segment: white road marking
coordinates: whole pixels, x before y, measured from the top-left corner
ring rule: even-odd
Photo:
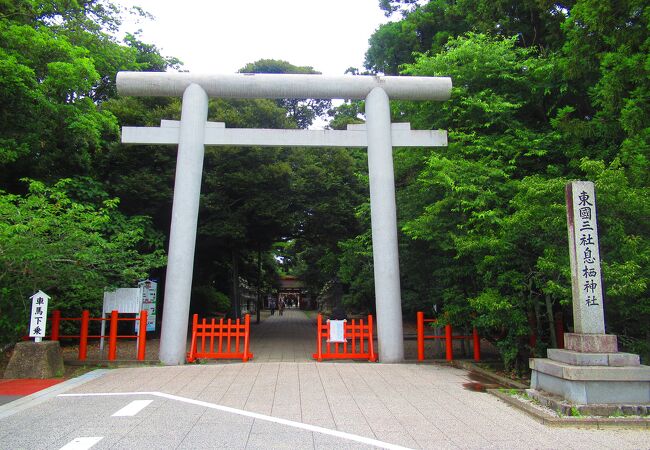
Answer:
[[[111,416],[115,417],[128,416],[133,416],[139,413],[143,409],[150,404],[154,400],[135,400],[116,412]]]
[[[104,437],[78,437],[73,440],[61,448],[60,450],[86,450],[90,448],[99,442]]]
[[[165,398],[195,405],[261,420],[306,430],[312,432],[328,435],[377,447],[392,450],[407,450],[409,448],[384,442],[374,439],[348,433],[284,419],[238,409],[207,402],[187,398],[165,393],[152,391],[153,392],[134,392],[112,393],[93,393],[63,394],[57,395],[60,397],[82,397],[105,396],[136,396],[150,395]]]

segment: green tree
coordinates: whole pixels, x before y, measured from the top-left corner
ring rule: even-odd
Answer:
[[[115,96],[115,77],[118,70],[161,70],[178,64],[177,60],[160,56],[156,48],[140,42],[133,36],[127,36],[127,45],[120,44],[112,35],[121,21],[118,7],[106,1],[68,2],[59,1],[45,2],[23,1],[3,3],[0,8],[0,93],[5,101],[0,106],[0,163],[3,169],[0,185],[11,191],[21,189],[18,179],[26,177],[52,182],[60,178],[81,175],[93,175],[95,160],[118,136],[118,124],[113,114],[100,106],[101,102]]]
[[[323,117],[331,106],[331,100],[327,99],[277,99],[277,104],[286,110],[288,115],[296,124],[298,128],[306,128],[313,124],[314,120]],[[310,66],[296,66],[285,61],[268,59],[262,59],[248,64],[238,71],[242,73],[290,74],[321,74]]]
[[[564,42],[561,29],[575,1],[558,2],[551,0],[540,1],[534,0],[515,1],[511,0],[463,0],[459,1],[435,0],[420,2],[409,0],[380,0],[380,7],[385,11],[387,16],[399,11],[402,16],[401,20],[381,25],[370,38],[370,46],[366,54],[365,66],[368,70],[393,75],[399,74],[401,65],[413,63],[415,59],[414,53],[421,53],[429,51],[436,53],[441,52],[448,40],[472,31],[507,38],[516,36],[518,45],[524,47],[541,48],[546,51],[559,49]]]
[[[647,277],[643,270],[649,233],[636,217],[646,217],[644,195],[648,185],[648,75],[645,63],[648,46],[648,6],[639,1],[609,2],[580,1],[570,2],[458,2],[436,1],[416,4],[407,0],[380,2],[387,13],[401,11],[403,19],[389,26],[396,33],[411,33],[405,40],[376,33],[367,54],[366,67],[375,71],[404,69],[403,75],[452,76],[454,87],[450,103],[393,104],[394,116],[411,121],[416,128],[449,128],[450,146],[444,153],[435,151],[423,159],[396,157],[400,222],[404,235],[400,242],[405,310],[418,303],[411,298],[425,298],[428,304],[444,305],[447,321],[465,320],[474,312],[474,321],[497,342],[506,363],[524,366],[529,350],[540,352],[553,342],[553,315],[561,311],[570,316],[570,293],[563,195],[564,184],[571,179],[595,180],[599,199],[603,263],[606,290],[606,321],[608,329],[621,334],[623,344],[644,354],[650,346],[647,332],[632,316],[645,320]],[[537,349],[529,349],[527,334],[537,334]],[[458,39],[458,35],[470,30],[483,32]],[[627,204],[640,216],[624,211]],[[432,264],[420,255],[429,253]],[[460,13],[461,19],[454,22],[451,18]],[[436,17],[426,16],[436,9]]]
[[[127,217],[117,212],[117,199],[106,199],[101,207],[72,200],[68,192],[71,180],[61,180],[51,187],[35,181],[29,182],[29,192],[24,196],[0,193],[0,325],[0,344],[12,342],[26,331],[29,309],[27,298],[40,288],[52,297],[50,309],[62,309],[64,315],[79,316],[82,309],[90,309],[96,312],[100,308],[105,288],[133,285],[139,279],[147,277],[149,272],[165,263],[159,235],[148,233],[148,219],[142,216]]]

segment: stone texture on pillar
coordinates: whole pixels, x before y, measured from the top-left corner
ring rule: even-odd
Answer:
[[[567,222],[572,282],[572,292],[574,323],[574,332],[581,334],[605,334],[603,303],[604,299],[603,295],[599,248],[599,243],[596,218],[597,216],[594,183],[586,181],[574,181],[567,184],[565,190],[567,209]]]
[[[614,353],[618,352],[617,336],[609,334],[589,334],[565,333],[564,335],[565,349],[580,352],[607,353]]]
[[[167,266],[159,358],[162,363],[168,365],[185,364],[191,288],[196,237],[204,153],[204,137],[208,108],[208,97],[200,86],[193,84],[187,87],[183,96],[177,161]]]
[[[368,156],[374,272],[377,320],[378,350],[380,361],[386,363],[397,363],[404,360],[403,332],[400,285],[395,191],[389,99],[386,93],[380,88],[374,88],[366,98],[366,110],[368,141]]]

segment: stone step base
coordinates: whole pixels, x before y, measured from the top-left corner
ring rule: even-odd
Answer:
[[[569,350],[559,349],[547,349],[547,355],[550,360],[571,365],[580,366],[610,366],[615,367],[640,366],[640,359],[639,355],[628,353],[586,353]]]
[[[572,365],[548,359],[535,358],[530,360],[531,376],[531,389],[548,392],[559,396],[571,402],[579,404],[623,404],[650,405],[650,366],[643,365],[618,367],[606,366],[586,366]]]
[[[534,389],[525,389],[528,396],[536,400],[542,405],[547,407],[565,416],[574,416],[578,415],[583,416],[615,417],[623,415],[628,416],[645,416],[650,415],[650,405],[626,404],[580,404],[572,403],[557,395],[547,392]]]

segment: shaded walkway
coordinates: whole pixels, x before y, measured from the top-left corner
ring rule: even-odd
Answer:
[[[258,324],[251,324],[251,350],[254,354],[254,362],[299,362],[312,361],[312,355],[315,351],[316,345],[316,319],[310,319],[304,311],[293,309],[286,309],[281,317],[277,312],[263,320]]]

